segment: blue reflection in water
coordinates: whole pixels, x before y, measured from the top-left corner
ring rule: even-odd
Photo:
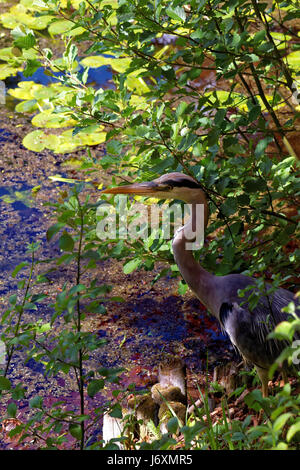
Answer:
[[[19,81],[33,81],[36,83],[41,84],[46,86],[59,81],[57,77],[62,76],[62,72],[52,72],[54,76],[49,76],[44,73],[45,68],[40,67],[29,77],[25,77],[22,72],[18,72],[16,76],[10,77],[6,80],[6,84],[7,88],[17,88]],[[111,80],[112,76],[112,72],[110,66],[102,66],[97,68],[89,68],[88,74],[87,83],[98,87],[107,85],[109,80]],[[76,73],[81,73],[85,70],[80,64]]]

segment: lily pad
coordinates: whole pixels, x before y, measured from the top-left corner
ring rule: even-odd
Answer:
[[[13,29],[22,24],[34,30],[42,30],[46,28],[53,19],[54,17],[50,15],[32,16],[31,14],[28,14],[28,9],[21,4],[18,4],[11,7],[9,11],[0,15],[0,21],[4,27],[9,29]]]
[[[68,140],[69,138],[70,142],[76,142],[78,147],[78,145],[97,145],[106,141],[106,132],[96,131],[95,132],[91,132],[83,131],[73,136],[73,130],[67,130],[61,134],[61,137],[67,140]]]
[[[102,132],[100,126],[98,131],[92,132],[83,131],[73,136],[73,129],[68,130],[59,135],[51,134],[46,134],[41,130],[37,130],[30,133],[23,139],[23,145],[30,150],[39,152],[47,148],[57,154],[61,154],[73,151],[79,147],[97,145],[106,141],[106,132]]]
[[[291,53],[285,58],[285,59],[290,67],[294,69],[295,71],[299,71],[300,69],[300,51],[295,51]]]
[[[109,65],[115,72],[122,73],[126,72],[130,65],[132,59],[127,57],[123,58],[116,58],[100,56],[91,56],[84,58],[81,62],[84,66],[93,68],[97,68],[102,66]],[[149,88],[145,82],[142,77],[138,76],[146,69],[141,69],[127,75],[126,82],[126,86],[131,90],[135,91],[138,95],[142,95],[148,92]]]
[[[14,89],[9,89],[8,92],[10,95],[18,99],[25,100],[31,100],[33,97],[33,92],[36,90],[43,88],[43,85],[39,84],[34,83],[36,82],[30,81],[22,81],[24,82],[19,82],[18,87]]]
[[[283,33],[276,32],[272,32],[270,33],[274,41],[276,46],[278,50],[285,49],[287,46],[288,41],[292,39],[292,37],[288,35],[283,34]]]
[[[30,100],[23,101],[21,102],[16,105],[15,110],[16,112],[25,113],[31,113],[35,111],[38,107],[37,105],[37,101],[34,99]]]
[[[48,27],[48,31],[51,36],[57,35],[76,36],[81,34],[86,31],[84,28],[80,27],[74,28],[74,23],[68,20],[60,20],[54,22]]]
[[[22,143],[27,149],[37,152],[39,152],[45,149],[45,135],[43,131],[37,130],[32,132],[31,132],[25,136]]]
[[[98,67],[110,65],[116,72],[123,73],[128,69],[132,60],[131,58],[118,58],[99,56],[101,55],[97,56],[91,56],[84,58],[81,62],[84,66],[94,68],[98,68]]]
[[[15,67],[11,66],[8,64],[0,64],[0,80],[3,80],[10,76],[16,75],[18,72],[22,70],[22,67]]]
[[[75,126],[78,122],[72,119],[64,113],[54,113],[50,111],[43,111],[33,117],[32,121],[31,121],[33,125],[37,127],[50,128],[57,128]]]

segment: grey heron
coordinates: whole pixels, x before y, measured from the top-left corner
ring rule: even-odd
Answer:
[[[196,205],[201,203],[204,207],[204,229],[208,224],[208,206],[206,196],[199,183],[190,176],[176,172],[165,174],[152,181],[110,188],[101,192],[108,194],[131,194],[166,199],[181,200],[191,205],[191,215],[187,223],[175,234],[172,245],[175,260],[184,279],[191,289],[212,315],[216,317],[245,361],[254,364],[262,384],[262,393],[265,398],[268,394],[268,371],[284,347],[281,341],[266,338],[278,323],[287,319],[288,315],[281,310],[294,300],[294,293],[279,287],[273,292],[270,284],[266,288],[266,294],[262,294],[256,307],[250,311],[247,300],[251,292],[250,288],[243,299],[239,295],[239,290],[243,290],[250,286],[255,289],[255,278],[241,274],[231,274],[223,276],[217,276],[207,271],[195,260],[192,250],[186,248],[186,242],[191,239],[189,233],[197,231],[196,220]]]

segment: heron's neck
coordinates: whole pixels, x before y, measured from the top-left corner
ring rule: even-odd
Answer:
[[[208,208],[206,199],[202,190],[197,190],[197,192],[188,202],[191,206],[191,216],[186,224],[176,232],[172,245],[173,249],[174,257],[183,278],[202,303],[207,307],[212,314],[218,317],[219,309],[219,304],[216,298],[216,276],[208,272],[194,259],[193,252],[191,248],[191,234],[196,235],[196,239],[200,239],[206,227],[208,218]],[[203,205],[204,213],[204,217],[199,220],[199,214],[201,211],[197,210],[197,205]]]

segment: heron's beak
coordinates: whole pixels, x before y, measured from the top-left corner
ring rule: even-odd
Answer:
[[[101,193],[110,194],[132,194],[144,196],[153,196],[163,190],[157,183],[150,181],[152,182],[135,183],[133,184],[116,187],[106,189]]]

